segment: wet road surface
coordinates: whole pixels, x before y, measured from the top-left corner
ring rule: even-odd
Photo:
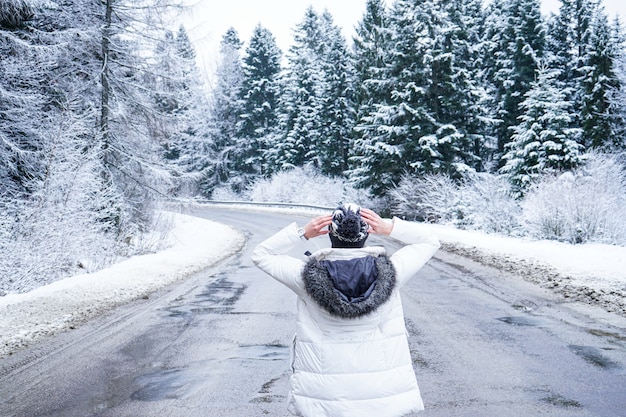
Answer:
[[[240,255],[153,296],[118,309],[100,319],[0,361],[0,417],[63,417],[86,416],[119,417],[209,417],[289,416],[285,406],[288,387],[289,347],[295,327],[295,295],[254,268],[248,256],[254,245],[294,219],[304,223],[305,219],[265,214],[206,209],[194,214],[238,227],[246,233],[249,241]],[[509,416],[617,417],[626,415],[626,319],[584,305],[565,302],[547,291],[514,277],[440,251],[404,289],[403,300],[411,351],[426,410],[418,416]],[[323,237],[294,248],[294,256],[327,245]],[[392,251],[396,243],[385,241]]]

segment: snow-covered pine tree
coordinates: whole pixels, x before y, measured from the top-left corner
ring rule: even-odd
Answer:
[[[503,152],[502,126],[503,122],[502,117],[504,111],[500,109],[506,93],[505,82],[513,75],[513,66],[510,52],[511,34],[507,24],[507,15],[504,8],[508,7],[508,0],[493,0],[486,5],[484,12],[485,18],[482,31],[481,65],[482,73],[482,84],[487,91],[486,100],[488,115],[487,135],[491,137],[493,142],[492,162],[491,171],[498,169]]]
[[[434,2],[428,1],[397,0],[392,6],[389,15],[390,47],[384,60],[387,64],[382,72],[376,75],[376,84],[380,85],[384,91],[384,99],[373,103],[368,114],[361,118],[357,127],[361,136],[358,145],[357,153],[353,158],[359,165],[350,173],[359,186],[370,187],[375,194],[384,195],[388,189],[398,183],[403,174],[424,171],[427,167],[423,165],[422,154],[423,149],[419,139],[435,132],[437,123],[427,102],[427,92],[431,84],[430,64],[432,57],[434,33],[433,18]]]
[[[583,130],[582,143],[588,148],[602,148],[609,149],[614,145],[615,135],[613,128],[610,101],[612,90],[619,88],[619,82],[614,69],[614,60],[617,54],[608,20],[602,8],[598,8],[591,24],[591,33],[586,53],[582,58],[584,65],[578,69],[581,74],[581,126]]]
[[[626,55],[625,51],[626,43],[626,34],[620,19],[617,15],[613,21],[612,32],[612,43],[615,47],[615,52],[613,61],[615,74],[618,81],[619,87],[612,90],[609,97],[610,105],[610,113],[612,116],[613,145],[611,147],[615,149],[622,150],[626,148]]]
[[[379,82],[381,78],[380,74],[384,68],[384,52],[389,46],[389,39],[387,11],[384,0],[367,0],[365,12],[361,20],[357,23],[353,40],[353,55],[355,78],[355,97],[357,109],[357,118],[368,113],[370,104],[374,101],[382,100]]]
[[[572,102],[574,112],[572,120],[572,127],[581,127],[582,92],[581,79],[581,70],[584,66],[583,58],[588,50],[591,31],[591,20],[597,7],[596,2],[592,2],[577,0],[562,0],[558,15],[551,15],[547,23],[546,52],[546,62],[553,69],[560,71],[556,81],[560,88],[565,92],[567,100]]]
[[[482,170],[485,150],[484,118],[487,112],[483,106],[485,92],[480,83],[480,53],[481,48],[480,29],[483,18],[481,0],[453,0],[441,4],[442,8],[435,21],[435,44],[431,66],[432,81],[428,93],[428,100],[438,127],[438,132],[431,139],[442,140],[435,148],[433,153],[429,151],[423,154],[433,164],[430,170],[457,178],[469,167]]]
[[[208,102],[201,77],[196,64],[196,52],[184,27],[180,26],[176,34],[167,31],[164,41],[156,48],[157,68],[155,77],[156,89],[155,97],[157,109],[161,115],[152,135],[159,139],[168,168],[172,171],[175,181],[170,192],[174,195],[192,195],[198,193],[198,183],[208,173],[204,172],[212,165],[207,159],[213,160],[209,145],[212,137],[204,128],[207,123],[202,123],[208,112]]]
[[[486,9],[485,34],[487,43],[485,67],[488,71],[488,81],[493,87],[493,101],[492,118],[499,121],[494,131],[497,141],[497,148],[495,158],[499,166],[504,162],[498,162],[505,151],[505,145],[509,142],[511,134],[510,128],[517,125],[521,110],[519,106],[534,79],[539,59],[543,57],[545,45],[545,31],[540,10],[540,0],[493,0]]]
[[[122,200],[109,183],[103,181],[103,155],[99,147],[99,133],[97,129],[100,70],[102,66],[96,53],[100,46],[101,5],[90,2],[74,2],[61,9],[48,2],[5,1],[0,3],[0,97],[0,193],[3,197],[0,201],[0,252],[4,255],[0,261],[0,295],[4,290],[21,291],[46,283],[82,267],[89,268],[102,265],[120,253],[123,248],[115,244],[119,230],[112,221],[118,215]],[[11,282],[3,281],[4,277],[11,277]]]
[[[571,128],[572,110],[572,103],[567,100],[566,93],[560,89],[557,79],[560,72],[540,66],[537,76],[537,80],[531,84],[531,88],[525,95],[520,107],[523,113],[519,119],[519,124],[513,127],[513,134],[511,140],[506,147],[507,152],[502,158],[506,162],[500,171],[509,177],[514,195],[518,197],[523,196],[535,179],[546,172],[558,172],[570,170],[580,165],[583,160],[583,148],[578,142],[581,132],[579,128]]]
[[[320,119],[321,106],[322,84],[324,77],[321,56],[325,43],[319,16],[311,6],[306,9],[304,19],[294,28],[294,39],[287,55],[287,66],[281,80],[281,95],[279,105],[279,130],[274,136],[267,156],[274,172],[304,165],[308,163],[316,167],[321,167],[321,151],[319,147],[321,140],[321,131],[322,123]]]
[[[175,144],[178,138],[176,130],[175,114],[182,109],[185,104],[181,102],[179,95],[182,87],[182,77],[179,71],[179,63],[176,42],[174,35],[171,31],[167,31],[162,41],[157,45],[155,53],[157,61],[155,65],[158,69],[155,75],[154,83],[155,95],[154,99],[156,108],[161,114],[158,125],[153,126],[152,136],[156,138],[163,149],[164,159],[171,161],[177,160],[180,156],[180,150]]]
[[[160,121],[160,113],[154,105],[154,97],[156,92],[152,89],[155,69],[153,52],[157,39],[162,39],[171,22],[162,20],[171,14],[171,8],[179,0],[104,0],[101,3],[103,22],[98,28],[100,32],[101,85],[99,126],[102,139],[100,144],[103,154],[103,175],[116,189],[124,201],[119,208],[119,215],[115,219],[125,240],[151,223],[156,205],[173,186],[173,179],[170,171],[163,161],[160,143],[151,134]]]
[[[277,124],[277,105],[280,93],[279,82],[282,54],[273,35],[270,31],[259,24],[255,27],[245,54],[243,62],[243,81],[239,96],[242,112],[237,131],[238,145],[236,151],[235,169],[240,176],[246,176],[245,183],[249,183],[259,176],[265,175],[268,171],[267,162],[265,158],[269,142]]]
[[[343,176],[348,168],[349,153],[353,142],[353,131],[356,114],[354,98],[354,72],[349,54],[348,47],[339,27],[335,25],[332,16],[326,10],[320,17],[320,25],[324,40],[324,47],[320,55],[321,62],[322,80],[320,117],[321,125],[319,149],[320,149],[320,169],[322,173],[331,176]]]
[[[236,163],[238,125],[242,114],[241,103],[239,99],[243,79],[242,61],[240,51],[243,45],[236,30],[231,27],[223,35],[220,45],[220,61],[216,70],[216,83],[213,90],[211,118],[215,128],[214,142],[216,157],[210,176],[204,179],[202,187],[208,196],[215,187],[227,183],[236,192],[240,191],[245,185],[243,181],[239,181],[238,176],[234,168]]]
[[[577,84],[575,71],[578,64],[578,59],[577,55],[579,50],[576,39],[580,36],[577,32],[578,25],[575,24],[574,4],[574,0],[561,0],[561,5],[558,14],[551,14],[546,21],[546,42],[545,61],[550,68],[558,69],[559,74],[556,80],[565,93],[573,102]]]
[[[28,33],[34,28],[29,24],[34,15],[35,11],[28,1],[1,1],[0,6],[0,79],[0,143],[0,193],[3,197],[0,205],[14,199],[22,199],[32,191],[29,187],[29,180],[39,177],[43,173],[41,152],[44,144],[39,130],[38,115],[46,105],[46,97],[40,92],[45,91],[46,72],[53,66],[54,58],[46,59],[45,54],[52,54],[55,48],[41,48],[41,43],[47,39],[38,39]]]
[[[350,182],[357,184],[365,184],[369,179],[370,174],[368,164],[362,162],[362,158],[368,154],[370,136],[363,136],[364,128],[368,123],[365,119],[374,109],[376,103],[383,103],[387,101],[386,86],[386,80],[383,74],[386,70],[385,59],[387,50],[391,48],[390,43],[390,34],[388,26],[388,13],[383,0],[367,0],[365,13],[356,26],[356,34],[353,38],[353,56],[355,76],[356,124],[354,131],[355,138],[349,158],[350,164],[348,175]]]

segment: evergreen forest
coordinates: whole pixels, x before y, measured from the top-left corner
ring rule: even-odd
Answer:
[[[184,26],[163,20],[183,7],[175,0],[0,0],[0,253],[0,295],[17,281],[32,287],[80,270],[96,270],[122,257],[153,250],[162,203],[182,199],[252,198],[254,188],[288,172],[305,173],[299,180],[323,183],[319,177],[336,180],[375,201],[389,213],[430,221],[453,220],[458,227],[479,223],[491,231],[516,234],[514,211],[531,201],[544,208],[547,197],[539,197],[536,185],[547,178],[575,178],[610,167],[610,177],[587,182],[591,190],[606,189],[606,196],[616,198],[626,191],[622,157],[626,143],[626,79],[625,32],[619,19],[610,19],[599,0],[562,0],[558,14],[541,15],[539,0],[409,0],[366,0],[366,9],[352,39],[346,39],[330,13],[309,7],[300,21],[294,23],[291,47],[281,52],[272,33],[260,23],[245,41],[232,27],[221,38],[218,63],[210,84],[197,66],[197,52]],[[589,228],[580,220],[568,235],[554,211],[541,216],[558,222],[552,229],[556,238],[577,243],[589,240]],[[443,190],[458,195],[471,183],[480,195],[450,202]],[[501,206],[497,219],[487,220],[483,214]],[[618,198],[601,210],[608,211],[624,202]],[[549,183],[557,195],[562,183]]]

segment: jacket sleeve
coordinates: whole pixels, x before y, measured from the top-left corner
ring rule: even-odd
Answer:
[[[297,223],[293,223],[257,245],[253,251],[251,257],[254,264],[259,268],[298,294],[304,293],[304,285],[301,275],[305,262],[296,258],[284,254],[301,241],[297,233]]]
[[[440,246],[439,240],[431,233],[420,223],[405,221],[397,218],[393,218],[394,226],[389,236],[407,245],[395,252],[391,257],[391,261],[396,269],[397,277],[397,285],[402,286],[422,268],[432,256],[436,253]]]

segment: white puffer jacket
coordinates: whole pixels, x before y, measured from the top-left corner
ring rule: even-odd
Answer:
[[[300,242],[297,232],[297,225],[293,223],[258,245],[253,251],[252,260],[261,269],[297,293],[297,327],[292,354],[292,371],[289,409],[293,414],[308,417],[397,417],[424,409],[411,361],[399,290],[432,256],[439,249],[439,240],[425,232],[421,224],[395,219],[391,237],[407,244],[389,257],[395,271],[395,285],[388,299],[369,314],[355,318],[344,318],[331,314],[317,303],[306,290],[303,275],[306,261],[283,254]],[[323,249],[310,256],[319,260],[346,260],[370,256],[378,257],[386,255],[383,247],[365,247],[361,249]]]

